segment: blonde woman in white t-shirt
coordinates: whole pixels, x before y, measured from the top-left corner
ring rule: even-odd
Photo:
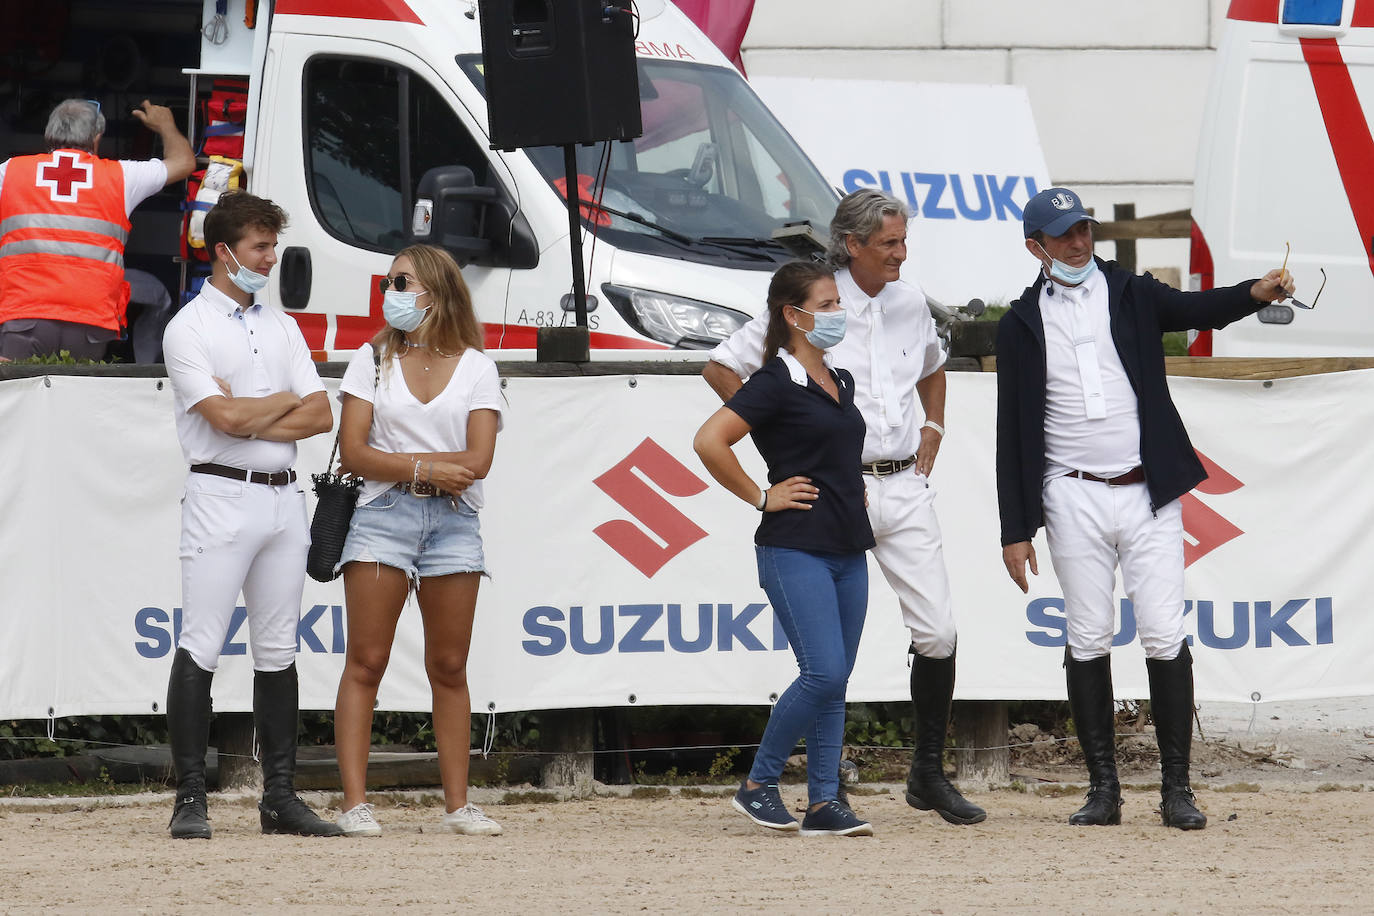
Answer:
[[[350,835],[377,835],[382,831],[366,801],[365,787],[374,702],[389,659],[397,622],[411,588],[415,591],[425,631],[425,665],[433,696],[433,719],[446,807],[440,828],[462,834],[499,834],[502,828],[467,799],[470,734],[470,702],[466,668],[480,577],[486,572],[477,515],[482,506],[482,482],[491,465],[504,402],[495,363],[482,352],[482,336],[460,268],[443,249],[420,245],[399,252],[382,284],[387,325],[355,354],[341,384],[340,456],[342,470],[365,479],[341,559],[347,608],[347,653],[336,702],[335,737],[344,797],[339,824]]]

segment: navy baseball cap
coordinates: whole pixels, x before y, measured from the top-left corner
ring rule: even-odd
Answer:
[[[1023,223],[1024,235],[1027,239],[1038,230],[1051,237],[1062,236],[1078,221],[1089,220],[1095,223],[1099,222],[1084,209],[1081,199],[1073,192],[1063,187],[1053,187],[1039,192],[1029,200],[1023,211]]]

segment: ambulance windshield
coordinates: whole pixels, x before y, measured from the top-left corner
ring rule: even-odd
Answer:
[[[643,135],[631,142],[600,143],[576,149],[581,196],[599,199],[600,209],[583,208],[583,214],[610,241],[627,249],[661,252],[665,246],[690,259],[754,261],[766,269],[790,256],[770,238],[783,224],[805,219],[824,236],[839,198],[812,163],[735,70],[689,62],[638,59]],[[562,195],[565,183],[564,155],[560,147],[537,147],[526,151],[547,181]],[[458,61],[479,90],[484,89],[480,55],[462,56]],[[594,179],[604,171],[604,183]]]

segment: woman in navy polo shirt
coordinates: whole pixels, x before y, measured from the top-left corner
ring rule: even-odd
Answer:
[[[774,707],[753,764],[732,805],[762,827],[787,831],[799,829],[781,798],[777,784],[786,759],[800,737],[806,736],[809,806],[800,827],[802,835],[872,835],[872,829],[839,800],[838,769],[844,723],[844,700],[866,613],[868,580],[865,551],[875,544],[865,509],[860,467],[865,425],[854,403],[853,379],[847,371],[826,366],[825,351],[844,337],[845,317],[831,271],[819,264],[797,261],[784,265],[772,278],[768,295],[769,320],[762,368],[698,430],[693,446],[714,479],[764,514],[755,536],[760,581],[797,657],[800,673]],[[768,489],[760,488],[742,468],[731,447],[748,433],[768,467]]]

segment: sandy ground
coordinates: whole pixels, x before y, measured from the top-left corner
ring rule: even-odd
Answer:
[[[730,809],[728,788],[599,788],[596,797],[561,801],[511,790],[475,789],[472,797],[506,827],[500,838],[461,838],[437,831],[441,808],[434,792],[377,796],[384,836],[370,839],[306,839],[260,835],[253,798],[212,795],[213,841],[171,841],[165,831],[172,798],[166,794],[104,799],[0,799],[0,911],[127,912],[211,911],[376,911],[519,913],[758,912],[791,909],[947,914],[998,913],[1374,913],[1369,863],[1374,861],[1374,731],[1358,724],[1368,718],[1364,699],[1330,711],[1204,707],[1195,752],[1195,788],[1210,825],[1198,833],[1163,828],[1156,812],[1158,780],[1149,751],[1122,751],[1126,801],[1120,828],[1071,828],[1065,818],[1081,803],[1081,764],[1043,753],[1013,758],[1014,788],[969,793],[990,815],[980,826],[956,827],[905,805],[900,784],[859,785],[853,805],[878,831],[873,838],[817,839],[766,833]],[[802,806],[804,785],[783,786],[788,804]],[[309,794],[317,808],[339,803],[338,795]]]

